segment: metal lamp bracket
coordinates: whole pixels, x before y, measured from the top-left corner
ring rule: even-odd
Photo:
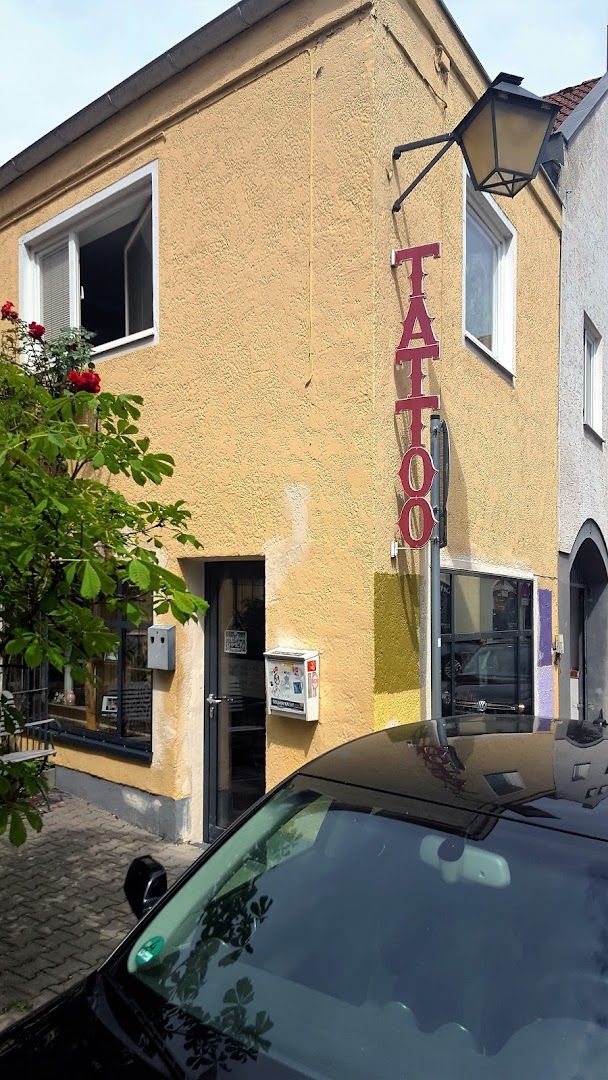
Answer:
[[[394,148],[392,154],[393,161],[399,160],[402,154],[409,151],[443,143],[444,144],[417,176],[403,192],[394,203],[391,211],[396,214],[400,209],[404,201],[447,151],[456,140],[454,132],[433,137],[399,145]]]

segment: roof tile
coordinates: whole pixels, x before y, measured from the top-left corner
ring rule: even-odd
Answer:
[[[559,106],[559,111],[555,120],[554,130],[558,130],[567,118],[576,107],[594,87],[600,79],[595,78],[587,80],[578,85],[567,87],[545,96],[545,100],[553,103]]]

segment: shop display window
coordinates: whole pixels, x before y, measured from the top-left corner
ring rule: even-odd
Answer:
[[[455,715],[478,711],[514,713],[533,713],[532,615],[533,583],[525,580],[444,570],[441,581],[442,658],[442,715]]]
[[[119,638],[116,650],[91,662],[90,669],[91,679],[82,684],[73,682],[69,667],[60,672],[49,668],[48,689],[48,708],[60,738],[106,743],[135,751],[150,752],[152,731],[152,672],[147,667],[147,629],[153,620],[151,599],[146,605],[146,617],[138,626],[115,616],[106,619]]]

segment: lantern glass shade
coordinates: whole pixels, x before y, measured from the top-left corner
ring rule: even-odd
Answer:
[[[538,110],[510,101],[505,101],[498,98],[494,101],[493,106],[499,169],[523,175],[533,175],[536,164],[552,113]]]
[[[491,103],[489,102],[472,121],[463,134],[461,142],[462,149],[468,165],[469,172],[474,172],[476,178],[482,180],[492,174],[495,170],[495,163],[494,140]]]
[[[478,190],[512,197],[536,176],[542,160],[542,153],[549,138],[557,110],[555,106],[519,88],[517,79],[512,86],[506,81],[514,77],[507,76],[499,85],[493,84],[460,124],[455,134],[463,152],[474,187]]]

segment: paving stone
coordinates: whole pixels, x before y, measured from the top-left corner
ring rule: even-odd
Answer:
[[[40,834],[29,834],[25,845],[19,849],[12,848],[5,837],[0,838],[0,902],[3,915],[0,925],[0,1030],[19,1019],[79,979],[108,956],[136,923],[123,894],[123,880],[132,858],[149,853],[165,864],[170,884],[197,858],[201,850],[195,846],[172,844],[135,827],[75,797],[52,792],[50,810],[43,807],[44,823]]]

